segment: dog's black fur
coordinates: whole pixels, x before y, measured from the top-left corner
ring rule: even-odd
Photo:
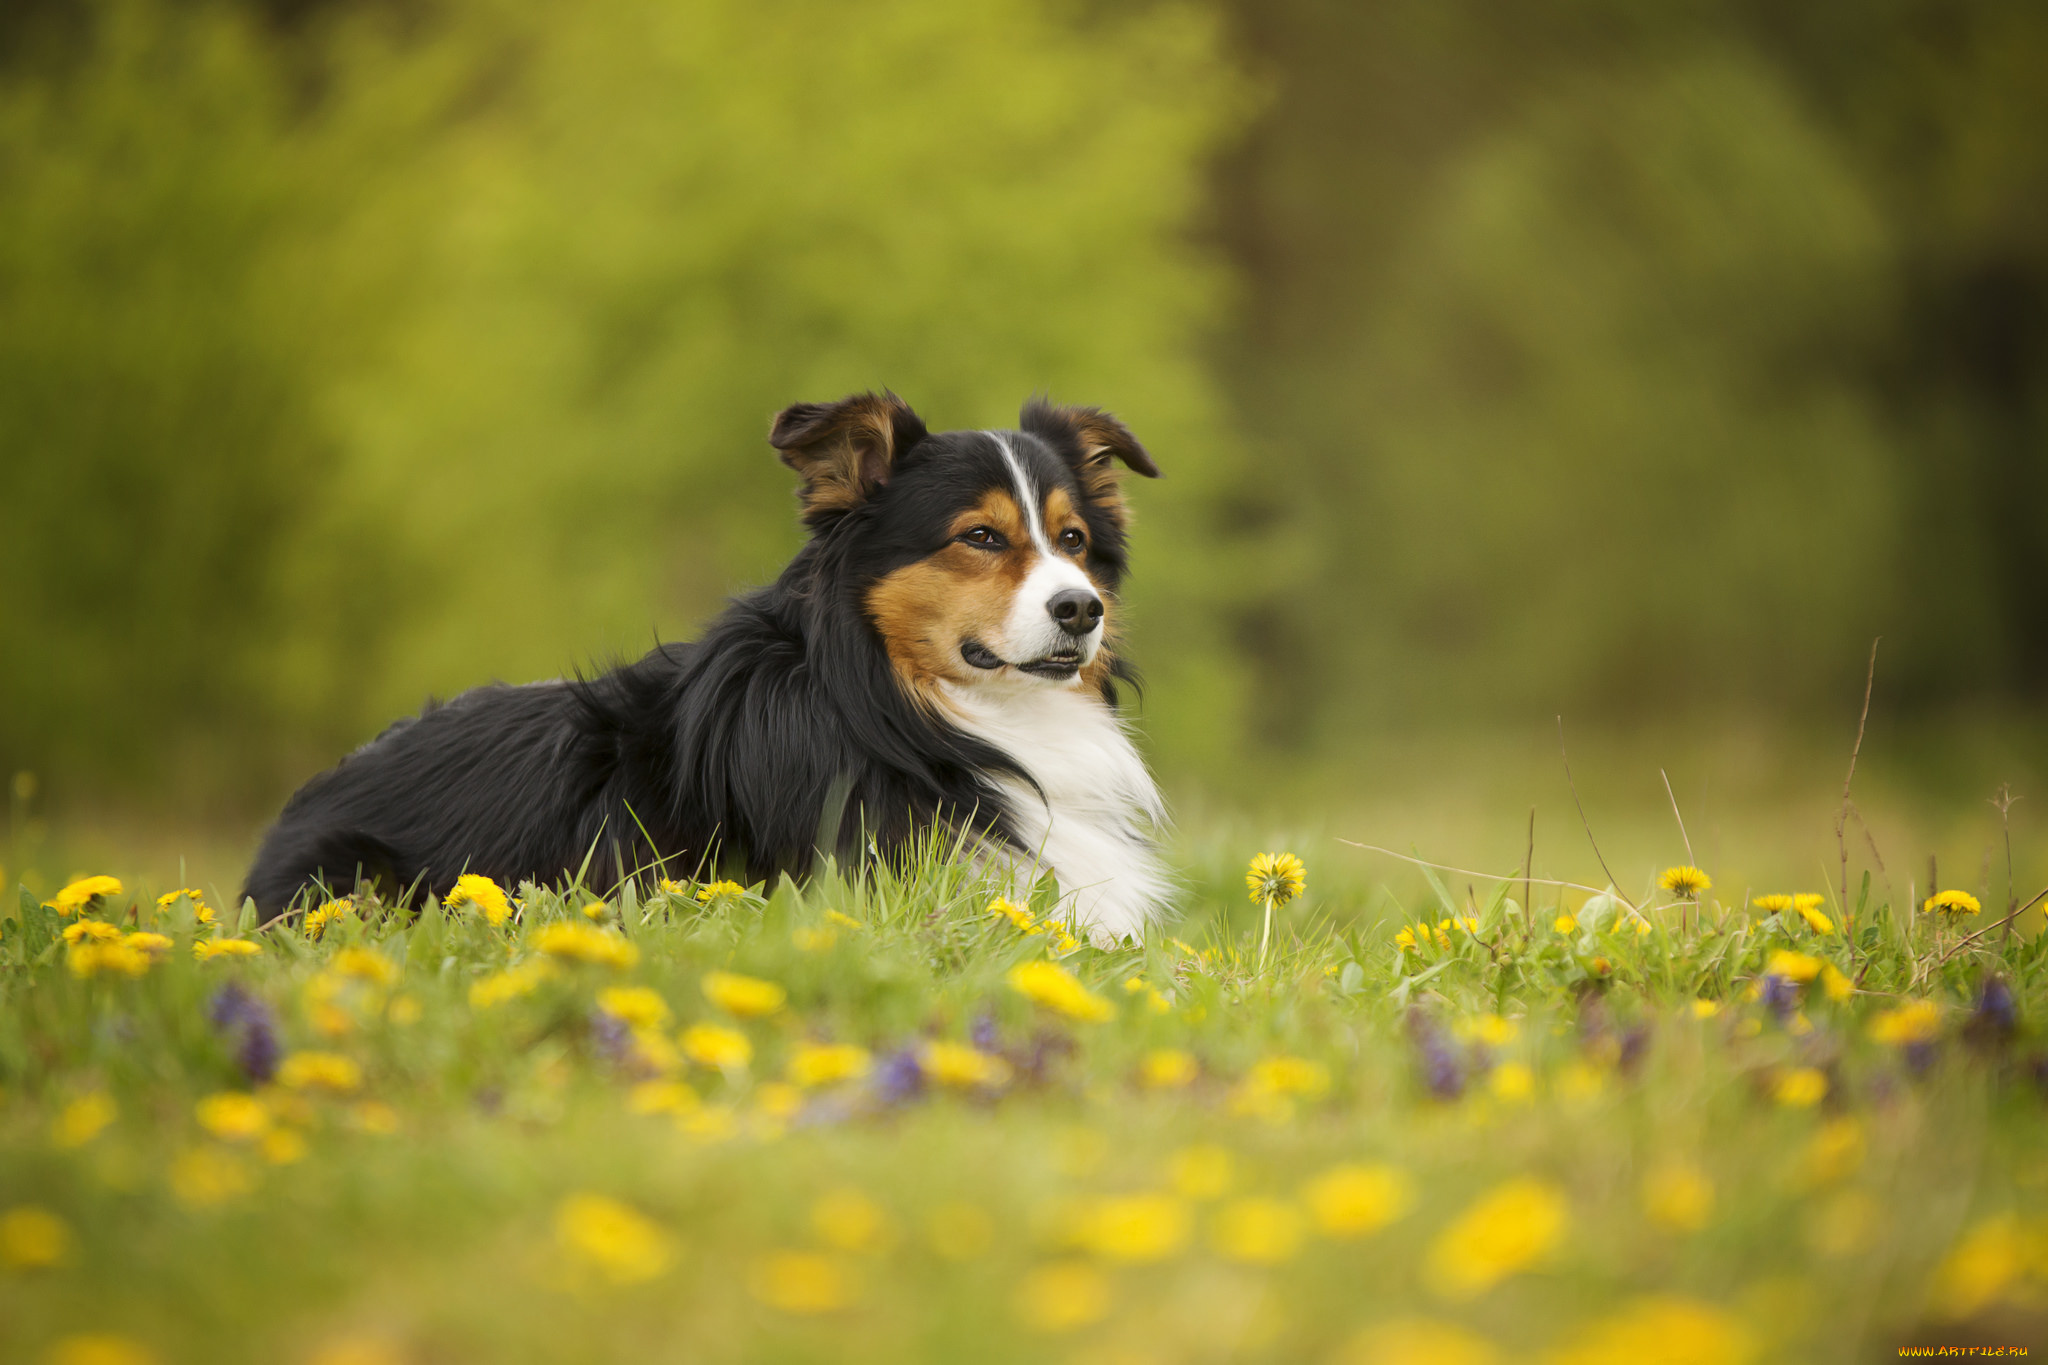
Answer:
[[[476,688],[400,722],[294,794],[259,849],[244,891],[268,920],[317,887],[341,894],[368,880],[389,894],[416,886],[444,895],[465,871],[507,884],[559,881],[589,864],[584,884],[603,888],[662,864],[672,876],[693,872],[710,857],[754,880],[808,869],[822,829],[837,823],[836,853],[847,854],[868,838],[888,852],[936,822],[1010,839],[990,774],[1019,772],[1010,757],[946,724],[900,681],[862,601],[869,584],[941,547],[953,515],[1008,478],[996,447],[980,432],[934,434],[894,395],[859,395],[831,405],[799,404],[778,415],[769,440],[803,477],[808,542],[774,584],[735,600],[696,643],[661,645],[638,662],[590,679]],[[1122,510],[1100,496],[1111,454],[1148,476],[1158,473],[1140,446],[1103,413],[1029,404],[1011,446],[1041,480],[1069,487],[1091,529],[1087,572],[1112,592],[1126,569]],[[1084,429],[1121,434],[1108,450],[1082,438]],[[1130,677],[1118,660],[1101,684],[1113,704],[1113,676]],[[844,796],[844,811],[827,811],[828,798]]]

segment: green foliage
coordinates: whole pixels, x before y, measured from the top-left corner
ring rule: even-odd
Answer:
[[[1228,375],[1257,474],[1242,483],[1247,506],[1282,523],[1273,577],[1237,605],[1260,666],[1251,704],[1277,740],[1339,745],[1404,724],[1456,725],[1554,714],[1798,713],[1854,695],[1872,635],[1884,634],[1890,696],[1929,710],[1996,695],[2039,707],[2048,627],[2048,532],[2014,509],[2048,497],[2039,451],[2047,373],[2040,83],[2021,73],[2048,55],[2048,23],[2025,0],[1803,6],[1798,16],[1735,0],[1645,9],[1597,0],[1552,0],[1514,9],[1460,3],[1233,5],[1255,57],[1282,75],[1270,115],[1225,173],[1228,238],[1248,277]]]
[[[2033,1177],[2046,939],[1985,924],[1951,925],[1867,898],[1818,925],[1791,913],[1539,886],[1534,917],[1512,881],[1466,896],[1431,876],[1433,896],[1376,922],[1346,910],[1374,890],[1313,866],[1269,962],[1249,931],[1096,950],[996,911],[989,887],[935,844],[902,868],[830,871],[803,887],[700,886],[520,888],[506,924],[457,903],[406,913],[364,898],[264,930],[188,896],[108,895],[66,914],[23,893],[0,922],[0,1294],[10,1353],[36,1355],[69,1333],[116,1333],[160,1359],[1037,1359],[1081,1341],[1169,1353],[1389,1359],[1378,1335],[1415,1318],[1520,1359],[1603,1336],[1636,1348],[1590,1359],[1650,1359],[1645,1321],[1720,1341],[1715,1360],[1859,1360],[1929,1334],[2028,1335],[2043,1206]]]
[[[429,691],[561,673],[692,630],[732,589],[771,576],[797,543],[788,479],[763,441],[768,417],[786,402],[890,385],[939,426],[1006,424],[1037,390],[1114,407],[1158,449],[1185,501],[1200,497],[1224,453],[1197,359],[1220,298],[1216,268],[1185,234],[1200,205],[1202,163],[1244,104],[1201,12],[1167,5],[1087,19],[1030,0],[964,9],[909,0],[876,6],[606,3],[556,8],[457,0],[391,32],[378,13],[338,16],[291,41],[260,36],[230,10],[134,1],[94,7],[91,38],[71,69],[15,80],[0,148],[11,167],[3,302],[9,363],[0,420],[7,461],[9,630],[52,658],[1,683],[0,761],[105,778],[204,747],[219,776],[259,787],[277,778],[246,761],[279,734],[301,755],[371,731]],[[1144,552],[1159,598],[1199,587],[1203,559],[1162,537]]]

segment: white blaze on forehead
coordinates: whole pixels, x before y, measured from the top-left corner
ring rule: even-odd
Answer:
[[[1040,502],[1033,494],[1032,487],[1021,462],[1004,433],[991,432],[1009,468],[1019,505],[1035,545],[1041,554],[1050,557],[1052,552],[1045,530]]]
[[[1041,502],[1035,495],[1024,467],[1006,435],[990,431],[1008,465],[1019,506],[1038,554],[1036,561],[1017,590],[1004,626],[1003,657],[1014,663],[1030,662],[1060,649],[1079,647],[1084,664],[1093,660],[1102,638],[1099,628],[1076,640],[1065,635],[1051,617],[1047,604],[1059,591],[1076,588],[1094,592],[1094,584],[1070,559],[1053,551],[1045,529]]]

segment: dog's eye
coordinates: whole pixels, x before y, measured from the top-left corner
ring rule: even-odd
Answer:
[[[1078,551],[1083,547],[1085,540],[1081,530],[1070,528],[1061,533],[1059,539],[1062,546],[1071,551]]]
[[[1002,548],[1006,543],[1003,536],[998,531],[986,526],[976,526],[963,534],[960,539],[970,544],[990,548]]]

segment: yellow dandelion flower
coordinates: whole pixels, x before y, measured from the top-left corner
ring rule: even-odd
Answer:
[[[1834,923],[1829,917],[1816,908],[1804,905],[1795,906],[1798,913],[1805,922],[1817,935],[1832,935],[1835,931]]]
[[[640,1284],[658,1277],[667,1269],[672,1259],[671,1239],[661,1227],[628,1205],[604,1196],[582,1192],[566,1198],[556,1207],[555,1228],[558,1245],[574,1261],[596,1271],[613,1284]]]
[[[811,1212],[811,1226],[822,1242],[838,1250],[862,1254],[873,1254],[886,1250],[893,1242],[895,1233],[887,1211],[859,1189],[841,1186],[824,1194],[814,1203]]]
[[[1562,936],[1567,936],[1576,932],[1579,926],[1576,918],[1569,914],[1560,914],[1553,922],[1553,931]]]
[[[351,1106],[348,1117],[350,1123],[357,1131],[376,1136],[390,1136],[399,1131],[401,1121],[398,1112],[391,1106],[383,1102],[374,1100],[363,1100]]]
[[[1673,1161],[1653,1168],[1645,1174],[1640,1191],[1645,1213],[1655,1222],[1678,1232],[1696,1232],[1705,1226],[1712,1212],[1714,1188],[1710,1179],[1694,1165]]]
[[[1011,970],[1007,979],[1011,988],[1037,1004],[1074,1019],[1091,1022],[1108,1021],[1116,1016],[1116,1007],[1108,1000],[1089,990],[1065,968],[1047,960],[1021,964]]]
[[[1305,866],[1298,857],[1290,853],[1264,853],[1254,858],[1246,874],[1246,882],[1252,902],[1270,903],[1275,906],[1283,905],[1301,895],[1305,888]]]
[[[743,1069],[751,1063],[753,1052],[752,1044],[745,1034],[731,1028],[709,1023],[697,1023],[684,1030],[680,1036],[679,1041],[685,1055],[698,1064],[720,1070]]]
[[[1517,1104],[1527,1101],[1533,1097],[1535,1085],[1534,1073],[1527,1064],[1510,1061],[1495,1067],[1488,1076],[1488,1087],[1494,1097],[1504,1103]]]
[[[180,897],[187,898],[191,903],[196,923],[207,924],[214,921],[214,910],[204,902],[204,892],[197,888],[184,888],[157,896],[156,903],[159,912],[167,911]]]
[[[1513,1042],[1520,1032],[1518,1022],[1490,1012],[1472,1016],[1462,1016],[1454,1022],[1454,1031],[1459,1038],[1495,1048],[1504,1047]]]
[[[799,1251],[779,1251],[762,1257],[753,1262],[748,1279],[749,1291],[758,1302],[781,1312],[797,1316],[811,1316],[835,1312],[850,1306],[857,1298],[857,1286],[849,1267],[828,1255]]]
[[[1667,892],[1685,899],[1696,899],[1705,891],[1712,888],[1711,878],[1701,869],[1688,865],[1668,867],[1658,878],[1658,885]]]
[[[1780,914],[1793,908],[1794,904],[1794,896],[1784,893],[1771,893],[1753,898],[1751,905],[1767,914]]]
[[[61,1265],[70,1258],[73,1242],[71,1229],[59,1216],[39,1206],[21,1205],[0,1213],[0,1265],[10,1269],[41,1269]]]
[[[335,1094],[350,1093],[360,1088],[363,1079],[360,1065],[352,1059],[338,1053],[319,1051],[302,1051],[289,1054],[281,1061],[276,1074],[277,1083],[287,1089],[324,1091]]]
[[[1333,1239],[1348,1240],[1370,1235],[1402,1217],[1414,1203],[1414,1182],[1407,1173],[1387,1165],[1339,1164],[1314,1177],[1302,1189],[1302,1199],[1320,1232]]]
[[[200,961],[209,961],[220,958],[248,957],[259,955],[263,952],[262,945],[254,941],[240,938],[220,938],[209,940],[196,940],[193,945],[194,957]]]
[[[610,908],[608,904],[600,899],[586,903],[581,909],[581,913],[586,919],[594,922],[604,920],[610,913]]]
[[[390,959],[373,950],[364,948],[348,948],[339,952],[332,961],[331,970],[340,977],[358,980],[380,987],[389,987],[398,984],[402,974],[400,967]]]
[[[442,903],[444,910],[455,910],[467,907],[482,915],[492,927],[502,926],[511,916],[512,908],[502,888],[490,877],[477,874],[466,874],[459,877]]]
[[[1252,1084],[1248,1081],[1233,1088],[1228,1097],[1227,1112],[1236,1117],[1256,1119],[1277,1126],[1291,1121],[1297,1112],[1297,1102],[1288,1095],[1260,1086]]]
[[[47,907],[56,909],[61,916],[68,917],[85,909],[100,898],[118,896],[123,893],[123,885],[117,878],[102,875],[88,877],[73,881],[61,889],[52,900],[44,903]]]
[[[307,912],[302,923],[302,932],[307,939],[320,940],[327,927],[354,913],[354,905],[348,901],[330,901],[317,908]]]
[[[1108,1260],[1135,1263],[1159,1261],[1181,1252],[1189,1238],[1193,1222],[1185,1203],[1166,1194],[1134,1194],[1097,1200],[1082,1216],[1076,1241],[1088,1250]]]
[[[629,1112],[637,1115],[680,1114],[693,1110],[699,1106],[698,1097],[689,1085],[679,1079],[647,1080],[636,1085],[628,1092],[627,1105]]]
[[[67,950],[66,965],[74,976],[84,979],[105,975],[138,978],[146,974],[155,959],[152,953],[122,937],[109,941],[87,941],[75,943]]]
[[[1005,919],[1016,929],[1028,933],[1038,930],[1038,921],[1029,909],[999,895],[989,902],[986,913]]]
[[[531,993],[557,973],[553,963],[545,959],[534,959],[473,983],[467,994],[472,1009],[484,1010]]]
[[[701,982],[702,992],[710,1002],[729,1013],[742,1018],[764,1017],[780,1011],[787,999],[787,990],[778,984],[755,977],[724,971],[706,973]]]
[[[691,1108],[677,1114],[675,1121],[678,1131],[694,1143],[707,1146],[731,1140],[739,1133],[738,1115],[729,1104],[710,1104]]]
[[[1855,992],[1855,983],[1831,963],[1824,966],[1820,977],[1824,992],[1831,1001],[1839,1002],[1850,998]]]
[[[596,998],[599,1009],[633,1028],[644,1029],[659,1028],[667,1024],[671,1016],[670,1008],[664,998],[655,990],[645,987],[609,987],[599,991]]]
[[[1747,1365],[1756,1358],[1758,1347],[1750,1332],[1728,1313],[1712,1305],[1677,1296],[1656,1296],[1637,1299],[1615,1314],[1583,1329],[1545,1359],[1553,1365],[1618,1365],[1654,1361],[1662,1365]]]
[[[681,1069],[683,1060],[675,1045],[656,1027],[644,1026],[631,1029],[631,1060],[643,1071],[666,1074]]]
[[[169,1170],[169,1181],[174,1198],[188,1207],[198,1209],[210,1208],[238,1198],[254,1188],[255,1178],[244,1160],[225,1149],[206,1147],[186,1150],[174,1159]]]
[[[965,1044],[945,1041],[933,1041],[924,1045],[919,1054],[919,1062],[924,1075],[935,1084],[957,1088],[999,1088],[1010,1080],[1011,1068],[1005,1060]]]
[[[1398,949],[1404,953],[1418,951],[1418,939],[1412,927],[1404,925],[1394,936],[1394,941]],[[1427,942],[1426,931],[1422,941]]]
[[[792,943],[799,951],[807,953],[822,953],[831,950],[837,943],[838,933],[835,928],[827,926],[819,928],[799,927],[792,931]]]
[[[1825,965],[1821,959],[1807,954],[1786,950],[1772,952],[1766,964],[1766,973],[1800,983],[1809,982],[1819,975]]]
[[[1923,910],[1928,913],[1939,913],[1947,916],[1952,920],[1968,915],[1980,914],[1981,904],[1977,898],[1962,890],[1946,890],[1928,898],[1924,903]]]
[[[1191,1084],[1199,1075],[1199,1065],[1193,1054],[1181,1049],[1165,1048],[1149,1051],[1140,1063],[1139,1078],[1141,1084],[1148,1089],[1179,1089]]]
[[[195,1106],[195,1116],[200,1126],[213,1136],[232,1142],[246,1142],[260,1137],[270,1126],[272,1117],[268,1106],[255,1096],[240,1092],[220,1092],[202,1098]]]
[[[823,1044],[803,1042],[792,1049],[786,1065],[786,1073],[790,1081],[797,1086],[813,1088],[860,1078],[871,1069],[871,1057],[867,1050],[854,1044]]]
[[[305,1138],[295,1130],[281,1127],[272,1127],[263,1134],[258,1144],[258,1150],[266,1161],[274,1165],[289,1165],[305,1158],[308,1148]]]
[[[1773,1087],[1773,1094],[1779,1104],[1789,1107],[1800,1108],[1811,1107],[1825,1097],[1829,1087],[1828,1079],[1822,1071],[1810,1067],[1791,1068],[1778,1076]]]
[[[1071,1332],[1099,1321],[1110,1311],[1111,1287],[1109,1279],[1098,1268],[1081,1261],[1047,1263],[1028,1272],[1018,1284],[1013,1304],[1018,1318],[1028,1329],[1050,1334]]]
[[[1873,1018],[1869,1028],[1870,1036],[1877,1041],[1895,1046],[1905,1046],[1935,1041],[1941,1034],[1941,1009],[1933,1000],[1914,999],[1894,1008],[1884,1010]]]
[[[146,1347],[130,1338],[116,1334],[94,1332],[72,1334],[59,1338],[42,1356],[42,1365],[157,1365],[158,1357]]]
[[[1702,1020],[1714,1017],[1718,1014],[1721,1007],[1719,1002],[1709,999],[1699,998],[1692,1001],[1690,1007],[1693,1017]]]
[[[1397,1318],[1376,1324],[1359,1331],[1336,1358],[1337,1365],[1497,1365],[1502,1357],[1492,1342],[1459,1325],[1418,1318]]]
[[[165,935],[149,931],[137,931],[126,934],[123,941],[129,949],[147,954],[154,959],[166,956],[173,946],[173,940]]]
[[[1285,1201],[1263,1197],[1236,1199],[1219,1208],[1209,1237],[1214,1251],[1227,1259],[1253,1264],[1278,1264],[1292,1259],[1298,1253],[1307,1222],[1299,1208]]]
[[[699,887],[695,894],[695,899],[702,904],[711,905],[745,896],[745,888],[739,883],[728,880],[718,880]]]
[[[1845,1117],[1825,1122],[1808,1143],[1801,1155],[1798,1172],[1807,1183],[1817,1185],[1829,1184],[1853,1174],[1863,1163],[1867,1146],[1862,1124],[1857,1119]]]
[[[802,1089],[791,1083],[770,1081],[758,1085],[753,1092],[754,1107],[758,1116],[779,1123],[787,1123],[803,1111],[805,1100]]]
[[[1562,1238],[1569,1220],[1564,1193],[1552,1184],[1533,1178],[1519,1178],[1503,1183],[1480,1198],[1441,1232],[1429,1248],[1424,1265],[1424,1280],[1438,1296],[1453,1300],[1475,1299],[1501,1281],[1523,1271],[1547,1256]]]
[[[1312,1098],[1320,1096],[1329,1090],[1331,1081],[1328,1067],[1319,1062],[1292,1056],[1278,1056],[1261,1060],[1252,1067],[1246,1078],[1246,1085],[1274,1094],[1299,1095]]]
[[[117,1115],[116,1103],[104,1091],[91,1091],[72,1100],[61,1110],[52,1125],[52,1140],[57,1147],[69,1149],[80,1147],[89,1142],[113,1122]]]
[[[534,945],[539,952],[554,959],[622,970],[632,967],[639,960],[639,949],[615,932],[601,929],[587,923],[555,922],[544,927],[535,938]]]
[[[102,921],[82,919],[64,927],[61,937],[67,945],[76,945],[82,942],[101,942],[118,941],[124,938],[124,931],[117,926]]]
[[[2010,1212],[1986,1218],[1971,1226],[1935,1272],[1931,1296],[1939,1316],[1956,1321],[1974,1316],[2016,1287],[2035,1262],[2035,1249]]]

